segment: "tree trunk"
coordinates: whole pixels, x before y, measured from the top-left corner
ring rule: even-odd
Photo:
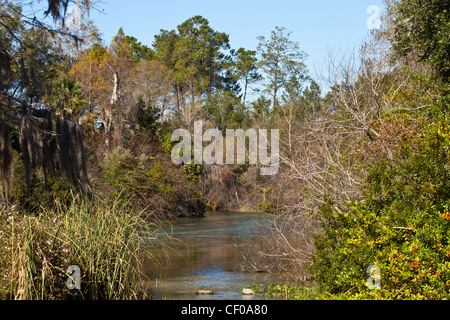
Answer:
[[[247,93],[248,87],[248,82],[249,84],[248,76],[246,76],[245,83],[244,95],[243,100],[243,104],[245,108],[246,102]]]
[[[278,68],[275,69],[274,80],[273,103],[273,110],[275,110],[277,102],[277,98],[278,84]]]
[[[175,87],[176,95],[176,111],[179,112],[180,112],[181,108],[183,108],[182,94],[182,90],[181,85],[177,84]]]
[[[103,123],[105,131],[105,146],[107,151],[111,151],[112,145],[111,141],[114,121],[114,116],[113,111],[116,107],[119,101],[120,93],[120,80],[118,71],[114,69],[109,65],[108,66],[113,73],[114,80],[112,97],[109,105],[104,108],[104,112],[102,112]]]
[[[273,96],[273,110],[275,110],[277,103],[277,98],[278,86],[279,78],[278,80],[279,75],[280,63],[280,54],[279,51],[276,57],[274,75],[274,86],[273,91],[274,89]]]
[[[167,100],[167,94],[165,94],[163,100],[163,102],[161,108],[160,123],[164,123],[164,119],[166,106]]]
[[[6,204],[7,203],[11,194],[11,190],[13,169],[13,160],[12,153],[11,142],[7,125],[3,120],[0,113],[0,195]]]

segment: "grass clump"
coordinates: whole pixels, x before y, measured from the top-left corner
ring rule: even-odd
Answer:
[[[2,275],[0,282],[0,298],[22,300],[126,300],[147,298],[140,284],[144,276],[141,271],[140,262],[145,254],[148,254],[138,234],[142,228],[149,225],[140,216],[118,201],[107,203],[99,199],[87,202],[79,197],[74,197],[67,205],[65,201],[56,200],[53,209],[43,208],[39,216],[27,216],[20,213],[13,207],[0,213],[0,271]],[[77,265],[81,270],[81,290],[69,290],[66,285],[69,275],[65,272],[70,265]],[[145,235],[151,236],[152,230]]]

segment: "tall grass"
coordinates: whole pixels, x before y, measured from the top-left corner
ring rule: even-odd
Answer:
[[[0,271],[4,275],[0,282],[0,298],[11,299],[43,300],[62,299],[114,300],[141,299],[147,297],[141,285],[144,276],[141,271],[141,261],[150,255],[138,233],[147,225],[146,236],[157,230],[156,226],[150,227],[148,222],[119,201],[108,203],[98,199],[94,201],[86,201],[78,197],[73,197],[70,201],[56,200],[52,209],[42,209],[40,216],[24,216],[10,209],[2,214],[0,230]],[[69,276],[66,271],[70,265],[77,265],[81,270],[81,289],[70,291],[65,284]]]

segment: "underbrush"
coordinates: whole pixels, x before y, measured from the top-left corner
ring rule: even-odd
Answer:
[[[193,182],[192,184],[183,171],[173,165],[170,158],[166,155],[161,154],[159,157],[149,157],[144,154],[138,157],[130,150],[122,148],[117,148],[107,156],[101,165],[102,169],[103,182],[114,189],[111,193],[114,197],[119,193],[128,198],[131,205],[139,210],[149,210],[155,212],[164,217],[189,216],[202,216],[206,210],[206,205],[202,195]]]
[[[364,201],[353,201],[348,203],[345,211],[341,210],[330,200],[320,208],[323,226],[325,231],[316,238],[317,249],[312,270],[321,290],[328,292],[333,299],[390,299],[441,300],[450,298],[450,190],[448,182],[450,178],[450,118],[446,113],[431,120],[419,130],[399,130],[400,138],[389,132],[380,130],[380,138],[376,141],[368,144],[373,155],[371,161],[367,163],[368,173],[363,193]],[[378,275],[381,284],[377,290],[371,290],[367,284],[368,279],[376,278],[367,271],[370,266],[376,266],[380,271]],[[403,119],[398,117],[384,121],[384,127],[391,128],[393,124],[403,124]],[[386,134],[389,138],[385,144],[379,147]]]

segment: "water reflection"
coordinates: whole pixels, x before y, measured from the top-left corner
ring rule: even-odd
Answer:
[[[227,300],[262,299],[258,297],[244,297],[241,292],[242,288],[252,283],[267,283],[279,281],[278,277],[270,274],[248,272],[242,271],[241,264],[243,259],[237,247],[242,246],[254,236],[257,229],[258,224],[264,223],[264,214],[228,212],[208,212],[204,218],[179,219],[166,226],[166,232],[178,240],[166,245],[173,249],[168,251],[161,247],[158,252],[160,257],[156,263],[148,262],[145,266],[145,273],[152,279],[149,284],[154,298],[163,298],[184,300],[211,299]],[[195,294],[200,290],[212,290],[215,294],[206,296]]]

